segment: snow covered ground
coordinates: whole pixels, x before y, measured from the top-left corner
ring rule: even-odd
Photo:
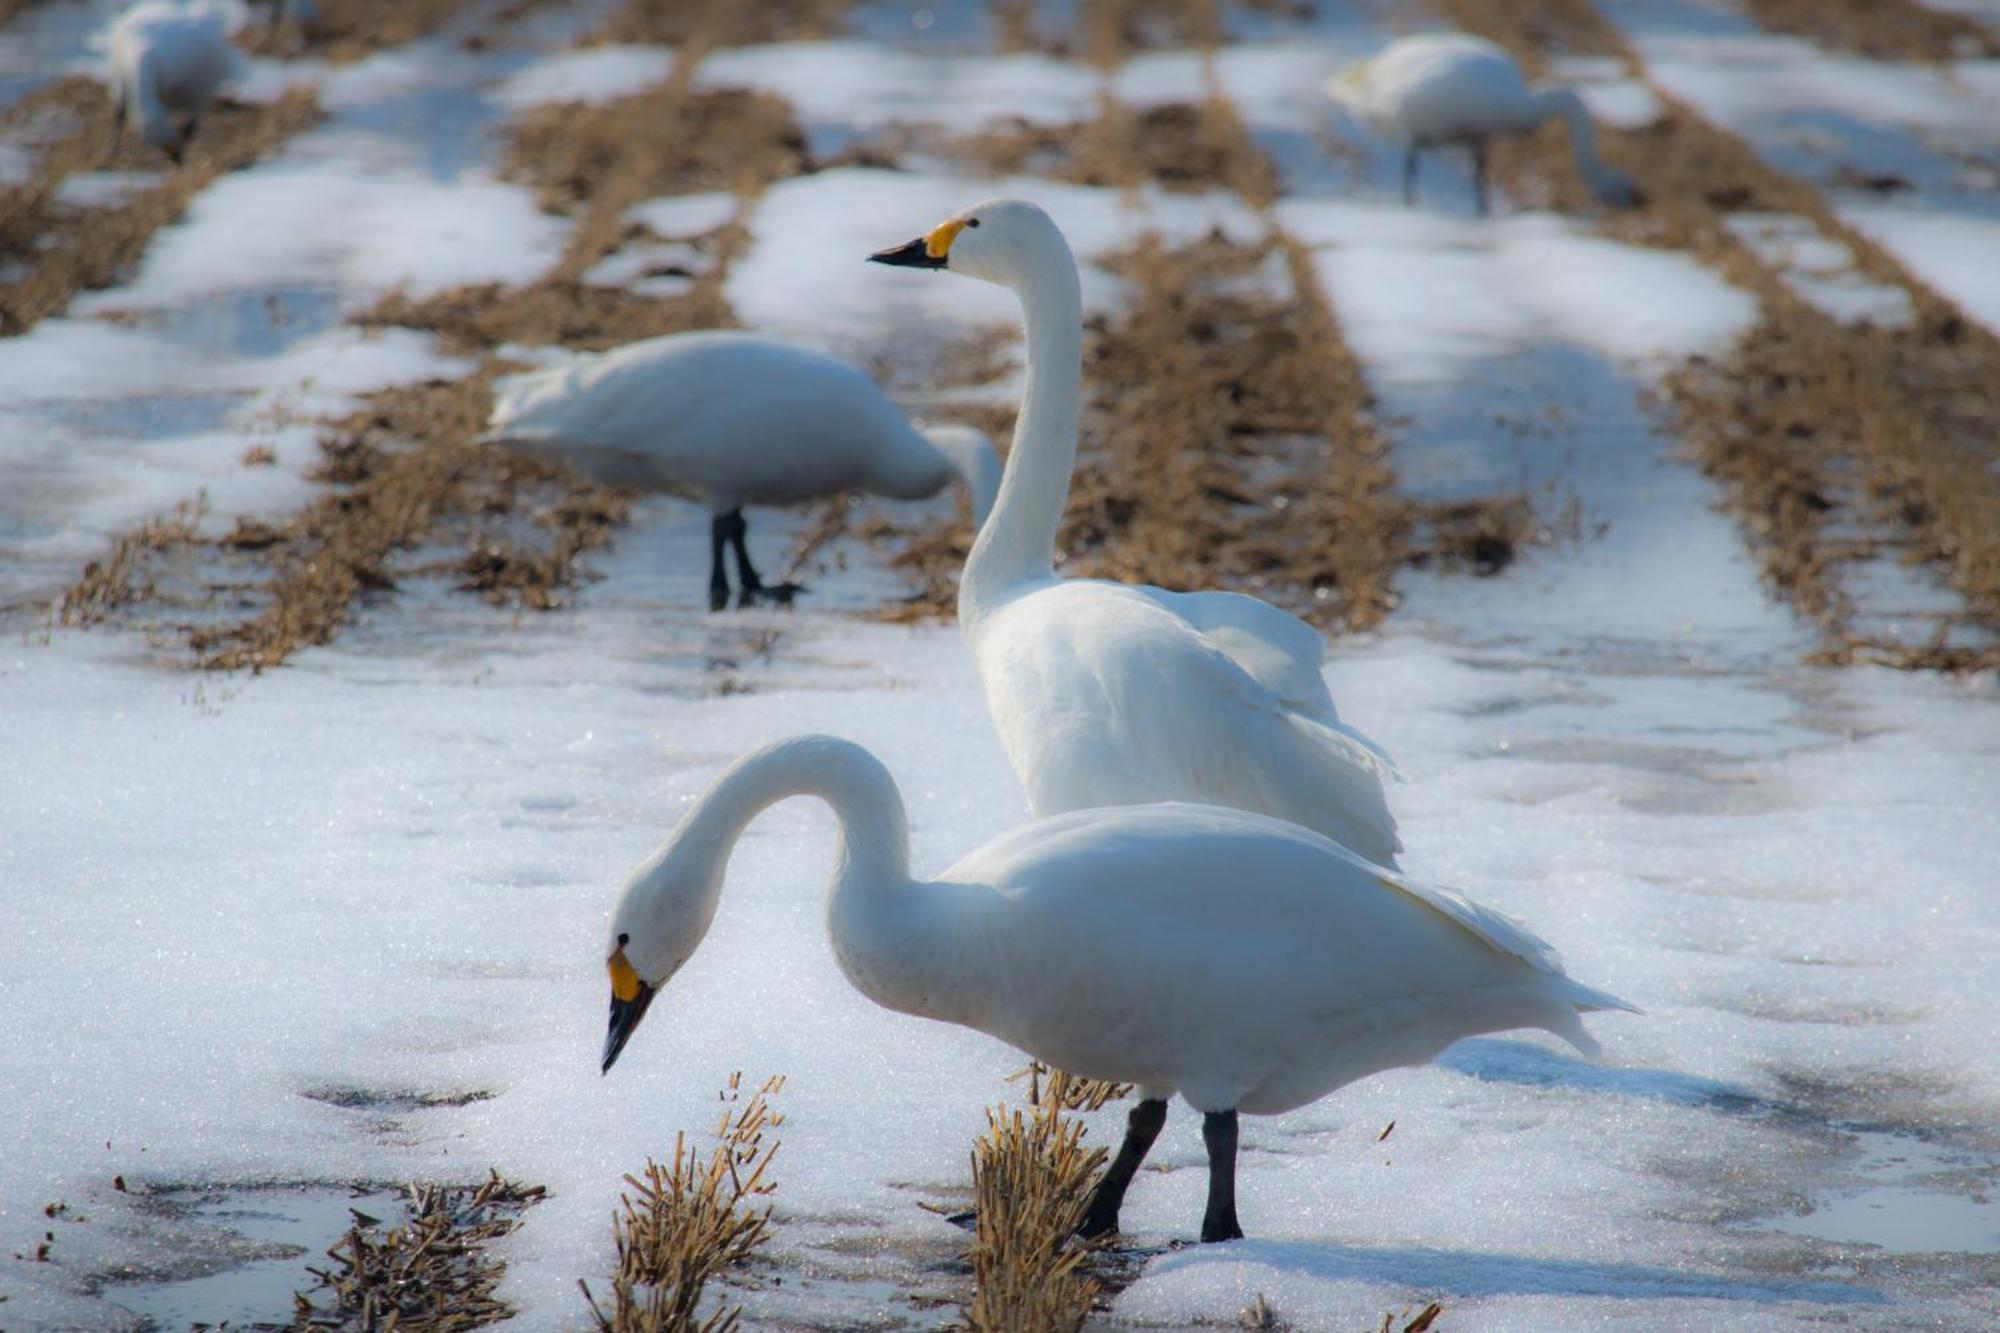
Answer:
[[[960,1235],[915,1205],[963,1188],[968,1144],[1020,1058],[984,1037],[877,1011],[844,985],[824,944],[820,902],[834,835],[823,809],[792,803],[752,825],[709,940],[609,1078],[600,1078],[603,922],[621,881],[721,765],[760,741],[827,730],[873,747],[904,785],[920,867],[942,865],[1026,815],[954,629],[886,627],[848,615],[898,587],[864,547],[845,545],[805,611],[702,612],[705,515],[667,500],[645,504],[570,611],[522,619],[415,585],[329,645],[259,678],[193,676],[131,637],[47,630],[34,609],[130,522],[205,490],[212,525],[297,502],[318,416],[375,387],[456,372],[428,338],[341,322],[390,287],[531,278],[561,245],[561,226],[494,174],[485,131],[516,109],[600,80],[642,87],[668,66],[657,49],[567,55],[582,19],[466,52],[452,33],[337,70],[307,67],[332,115],[266,164],[217,180],[123,284],[0,346],[0,665],[3,1086],[13,1091],[0,1148],[0,1327],[113,1328],[132,1321],[96,1290],[105,1276],[193,1277],[230,1251],[205,1225],[170,1225],[116,1189],[481,1177],[489,1166],[553,1191],[503,1246],[523,1327],[581,1327],[576,1278],[602,1278],[621,1175],[708,1125],[728,1073],[785,1074],[774,1282],[740,1294],[755,1325],[934,1327]],[[1614,245],[1552,215],[1471,221],[1437,167],[1442,215],[1390,206],[1394,170],[1379,153],[1337,165],[1293,90],[1385,35],[1341,15],[1317,29],[1255,28],[1214,66],[1172,51],[1127,64],[1108,89],[1134,105],[1224,88],[1285,174],[1285,199],[1265,213],[1237,199],[850,168],[779,184],[756,203],[728,291],[739,317],[894,361],[934,330],[1009,320],[1004,293],[866,267],[861,257],[1000,187],[1041,198],[1090,257],[1140,235],[1284,230],[1304,243],[1395,428],[1403,484],[1437,497],[1509,482],[1571,494],[1603,536],[1535,552],[1492,581],[1410,575],[1387,631],[1338,643],[1327,671],[1344,714],[1394,752],[1410,779],[1393,794],[1413,870],[1523,917],[1562,949],[1573,973],[1648,1010],[1596,1019],[1602,1067],[1532,1037],[1484,1039],[1245,1130],[1240,1206],[1250,1241],[1160,1252],[1103,1318],[1106,1327],[1228,1325],[1261,1292],[1293,1329],[1353,1330],[1435,1298],[1449,1328],[1991,1328],[2000,1230],[1998,895],[2000,695],[1993,682],[1799,667],[1813,637],[1766,597],[1712,491],[1655,431],[1643,397],[1660,365],[1725,345],[1755,311],[1690,259]],[[921,42],[872,4],[850,40],[713,54],[701,79],[780,92],[827,146],[890,119],[1080,113],[1108,82],[1078,61],[989,56],[975,6],[941,6]],[[1195,1119],[1177,1110],[1124,1216],[1140,1247],[1191,1237],[1204,1183]],[[1787,83],[1808,55],[1759,39],[1744,84],[1834,102],[1860,121],[1917,74],[1892,68]],[[1973,226],[1947,185],[1912,174],[1919,200]],[[1093,269],[1092,306],[1117,309],[1119,281]],[[253,442],[275,448],[275,468],[236,465]],[[1948,290],[1973,303],[1979,278],[1958,267]]]

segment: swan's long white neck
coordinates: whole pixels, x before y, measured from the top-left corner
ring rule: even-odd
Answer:
[[[892,777],[876,758],[857,745],[825,737],[803,737],[769,746],[743,758],[714,783],[697,804],[671,842],[667,855],[697,859],[680,863],[713,872],[702,877],[719,887],[731,852],[749,823],[771,805],[795,796],[814,796],[828,803],[842,825],[842,849],[836,876],[837,892],[851,887],[862,893],[908,882],[908,824],[902,800]]]
[[[1603,196],[1615,186],[1617,179],[1598,155],[1594,122],[1581,99],[1574,91],[1564,88],[1553,88],[1530,93],[1530,99],[1538,124],[1558,117],[1567,123],[1574,157],[1580,173],[1598,195]]]
[[[1011,451],[993,510],[973,546],[960,584],[959,613],[962,627],[969,632],[1018,587],[1052,579],[1055,543],[1074,469],[1081,398],[1082,329],[1080,292],[1075,260],[1061,234],[1050,227],[1046,240],[1012,282],[1023,308],[1027,356],[1026,388]]]

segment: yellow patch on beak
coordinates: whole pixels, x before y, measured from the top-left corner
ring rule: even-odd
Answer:
[[[926,254],[933,259],[942,259],[946,257],[953,242],[966,225],[965,221],[956,219],[942,223],[926,235],[925,242]]]
[[[640,979],[620,948],[613,953],[607,962],[613,995],[616,1000],[628,1003],[636,999],[640,991]]]

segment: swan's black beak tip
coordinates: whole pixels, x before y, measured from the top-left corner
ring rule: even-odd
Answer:
[[[868,261],[892,266],[936,270],[947,268],[948,255],[933,256],[930,252],[927,240],[921,237],[900,246],[879,251],[869,256]]]
[[[608,1073],[642,1019],[655,994],[655,988],[641,981],[632,999],[620,1000],[614,995],[610,1007],[609,1024],[602,1057],[601,1073]]]

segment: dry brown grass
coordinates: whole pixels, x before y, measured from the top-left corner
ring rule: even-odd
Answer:
[[[1932,61],[2000,55],[2000,40],[1974,20],[1911,0],[1745,0],[1745,8],[1758,24],[1770,30],[1803,37],[1833,49],[1888,61]]]
[[[832,36],[850,0],[699,0],[629,0],[598,35],[604,42],[652,42],[669,44],[699,52],[715,46],[735,46]]]
[[[1075,1238],[1106,1156],[1104,1149],[1083,1147],[1084,1125],[1067,1113],[1071,1105],[1087,1105],[1104,1085],[1082,1090],[1064,1073],[1049,1073],[1045,1083],[1036,1075],[1036,1098],[1026,1113],[1001,1106],[988,1111],[988,1131],[973,1146],[972,1165],[977,1227],[971,1258],[976,1290],[964,1313],[974,1333],[1020,1333],[1021,1329],[1067,1333],[1080,1328],[1098,1294],[1098,1285],[1085,1270],[1086,1259],[1099,1246]]]
[[[783,1077],[772,1078],[741,1102],[740,1074],[733,1074],[722,1096],[725,1106],[716,1134],[718,1144],[706,1158],[687,1146],[684,1135],[677,1134],[670,1167],[649,1159],[641,1176],[624,1177],[634,1194],[623,1195],[612,1225],[620,1267],[611,1284],[611,1310],[600,1307],[585,1284],[580,1283],[596,1327],[606,1333],[728,1333],[740,1325],[740,1308],[717,1309],[703,1319],[697,1314],[707,1282],[747,1261],[770,1237],[770,1198],[776,1186],[767,1175],[780,1141],[765,1134],[781,1125],[784,1117],[770,1110],[768,1099],[782,1089]]]
[[[1822,658],[1953,669],[2000,663],[2000,650],[1955,646],[1949,617],[1928,647],[1883,640],[1854,629],[1856,610],[1844,588],[1844,565],[1891,550],[1933,569],[1965,599],[1960,623],[1990,632],[2000,626],[2000,412],[1989,386],[2000,382],[2000,342],[1828,210],[1820,192],[1767,166],[1749,145],[1667,96],[1662,120],[1641,130],[1606,134],[1605,156],[1635,176],[1646,196],[1644,208],[1604,219],[1603,228],[1620,239],[1688,251],[1758,297],[1763,316],[1729,358],[1694,361],[1666,382],[1672,421],[1704,469],[1721,480],[1771,583],[1822,631]],[[1917,318],[1907,330],[1839,323],[1801,300],[1726,229],[1726,219],[1738,211],[1777,211],[1802,214],[1853,251],[1860,274],[1908,292]],[[1533,70],[1559,51],[1611,55],[1640,68],[1621,36],[1582,0],[1440,0],[1461,25],[1507,45]],[[1518,198],[1581,210],[1588,206],[1552,135],[1496,152],[1496,172]]]
[[[311,54],[344,64],[434,33],[466,7],[468,0],[316,0],[319,16],[308,34]],[[239,35],[238,41],[255,54],[288,56],[296,49],[296,35],[275,29],[260,15]]]
[[[87,563],[79,579],[66,591],[58,609],[58,623],[76,628],[99,623],[123,608],[155,597],[159,591],[151,572],[152,563],[163,555],[192,546],[205,506],[201,498],[181,503],[170,516],[148,520],[137,529],[116,539],[108,557]]]
[[[411,1220],[384,1233],[375,1222],[358,1217],[346,1236],[326,1252],[334,1267],[312,1270],[318,1286],[295,1297],[294,1329],[405,1330],[409,1333],[452,1333],[501,1323],[515,1312],[494,1294],[505,1266],[486,1251],[492,1242],[515,1230],[520,1213],[546,1196],[542,1187],[525,1187],[492,1174],[480,1186],[467,1188],[414,1185],[409,1188]]]
[[[183,213],[190,199],[218,176],[256,161],[319,117],[313,94],[299,89],[268,105],[219,104],[206,115],[184,161],[159,183],[107,208],[65,206],[56,195],[62,183],[74,174],[103,167],[142,170],[166,166],[166,158],[126,141],[114,147],[111,98],[99,84],[74,77],[43,90],[9,112],[9,121],[32,116],[50,117],[74,125],[45,144],[28,178],[0,193],[0,256],[23,260],[26,270],[0,288],[0,337],[18,334],[66,306],[79,291],[111,284],[139,255],[154,232]]]

